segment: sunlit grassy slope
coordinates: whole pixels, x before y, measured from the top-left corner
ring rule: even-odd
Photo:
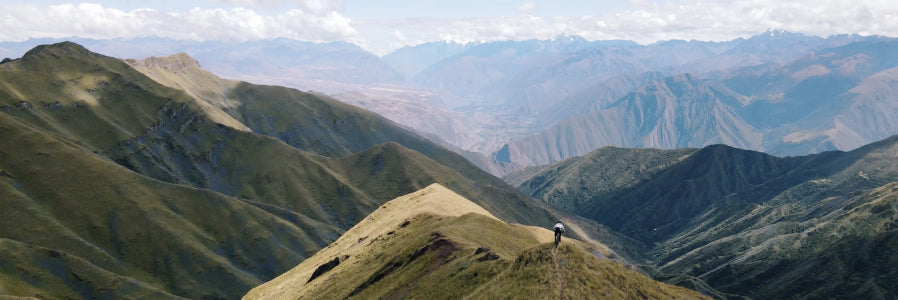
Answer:
[[[503,222],[479,206],[437,183],[386,203],[331,244],[283,275],[249,292],[244,299],[340,299],[345,298],[370,299],[382,298],[439,299],[456,299],[468,297],[475,299],[515,298],[543,299],[550,298],[580,299],[587,298],[612,299],[640,298],[655,299],[699,299],[705,297],[693,291],[656,282],[642,274],[611,261],[579,242],[565,238],[557,251],[550,243],[553,234],[548,230]]]

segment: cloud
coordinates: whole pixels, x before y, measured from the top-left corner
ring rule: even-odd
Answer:
[[[898,36],[898,7],[889,1],[873,0],[804,0],[792,1],[770,0],[697,0],[663,1],[630,0],[628,9],[603,15],[540,17],[528,15],[442,20],[436,19],[414,19],[387,21],[362,21],[358,27],[364,36],[375,30],[391,31],[401,29],[407,41],[426,41],[445,40],[463,42],[505,40],[547,39],[562,33],[581,36],[589,40],[622,39],[645,43],[674,39],[720,41],[755,35],[770,29],[779,29],[813,35],[826,36],[837,34],[852,34]],[[383,42],[369,41],[371,49],[379,53],[390,51]],[[526,3],[519,8],[528,9],[531,4]]]
[[[804,0],[798,1],[755,0],[718,1],[685,0],[676,3],[668,2],[642,2],[633,9],[596,19],[593,24],[595,29],[621,37],[646,42],[675,38],[709,40],[723,40],[755,34],[772,28],[823,36],[852,33],[898,36],[898,7],[887,1],[868,1],[846,0],[812,1]]]
[[[887,0],[732,0],[628,0],[628,8],[606,14],[547,17],[538,17],[527,14],[491,17],[451,19],[418,18],[379,20],[351,20],[340,13],[343,7],[343,1],[313,0],[205,0],[233,5],[217,9],[195,9],[178,13],[147,9],[124,11],[93,4],[40,6],[36,5],[0,5],[0,40],[11,41],[41,37],[132,38],[148,36],[197,40],[245,40],[285,38],[317,42],[342,40],[355,43],[377,54],[385,54],[399,47],[429,41],[446,40],[460,42],[503,40],[547,39],[562,33],[581,36],[589,40],[626,39],[644,43],[673,39],[690,39],[718,41],[754,35],[770,29],[780,29],[814,35],[851,34],[898,36],[898,6]],[[536,1],[528,1],[517,8],[522,12],[537,10]]]
[[[280,6],[295,7],[311,13],[317,14],[328,13],[334,11],[340,11],[343,7],[343,2],[340,0],[205,0],[209,2],[229,4],[229,5],[247,7],[278,7]]]
[[[132,38],[152,36],[184,40],[231,40],[238,41],[277,38],[287,38],[317,42],[342,40],[349,41],[360,41],[359,33],[350,25],[350,20],[337,12],[318,5],[327,1],[292,1],[305,3],[311,10],[291,9],[276,15],[262,15],[252,9],[240,7],[228,9],[205,9],[195,8],[183,13],[172,13],[149,9],[137,9],[128,12],[93,4],[39,6],[31,5],[2,6],[0,16],[0,40],[23,40],[34,37],[62,38],[75,36],[89,38]]]
[[[527,2],[519,6],[517,9],[518,12],[525,13],[532,11],[536,8],[537,4],[535,1],[529,1],[531,2]]]

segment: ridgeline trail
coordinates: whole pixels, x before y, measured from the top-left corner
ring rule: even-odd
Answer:
[[[560,295],[559,299],[565,299],[565,294],[567,287],[567,282],[561,269],[561,265],[560,261],[558,257],[558,249],[556,246],[552,251],[552,255],[555,267],[556,279],[558,282]]]

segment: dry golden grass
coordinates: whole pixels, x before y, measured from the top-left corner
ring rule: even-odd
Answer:
[[[250,291],[244,299],[317,299],[321,298],[396,299],[434,299],[557,298],[563,293],[570,299],[597,296],[610,299],[633,298],[660,299],[702,299],[701,295],[695,292],[657,282],[640,273],[612,261],[599,258],[588,245],[575,240],[564,239],[557,252],[552,245],[553,234],[549,229],[505,223],[467,199],[440,185],[434,184],[414,193],[391,200],[348,231],[335,242],[281,276]],[[331,262],[330,270],[321,267]]]

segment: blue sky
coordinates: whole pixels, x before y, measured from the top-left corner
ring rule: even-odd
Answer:
[[[452,1],[414,0],[186,0],[56,1],[44,0],[16,1],[0,0],[0,41],[18,41],[42,37],[131,38],[150,36],[196,40],[246,40],[286,38],[317,42],[348,41],[381,55],[403,46],[438,40],[463,42],[501,40],[546,39],[559,34],[579,35],[589,40],[624,39],[644,43],[673,39],[690,39],[716,41],[751,36],[773,28],[814,35],[851,34],[898,36],[898,7],[893,0],[645,0],[493,0],[456,0]]]

